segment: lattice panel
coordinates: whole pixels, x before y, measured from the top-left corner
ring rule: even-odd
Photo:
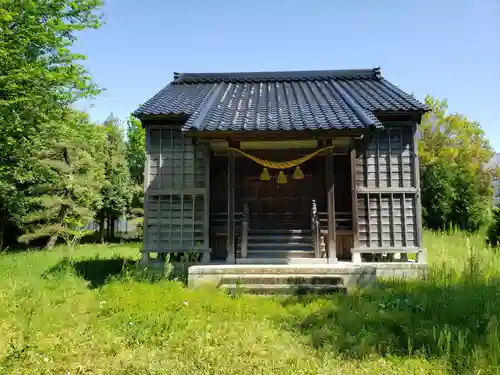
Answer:
[[[416,199],[414,194],[397,193],[375,194],[358,194],[358,235],[360,247],[377,247],[381,248],[404,247],[419,247],[417,236],[415,215]]]
[[[146,230],[147,246],[148,250],[163,249],[192,249],[198,247],[208,247],[205,243],[205,223],[204,219],[205,199],[204,195],[169,194],[159,195],[151,194],[147,196],[147,203],[148,217]]]
[[[412,127],[403,127],[401,128],[387,128],[386,130],[375,133],[364,151],[358,152],[356,160],[356,183],[358,187],[375,188],[384,188],[395,187],[402,188],[415,186],[413,171],[413,131]]]
[[[206,179],[205,166],[206,162],[205,153],[205,148],[194,144],[191,138],[182,136],[184,135],[178,130],[164,129],[149,129],[150,168],[149,173],[150,188],[154,190],[171,189],[182,189],[203,188],[207,182]]]

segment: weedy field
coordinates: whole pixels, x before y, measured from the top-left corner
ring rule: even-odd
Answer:
[[[500,374],[500,254],[485,247],[482,238],[459,233],[447,235],[426,232],[425,239],[431,269],[429,280],[397,283],[383,282],[378,288],[328,297],[276,297],[228,296],[213,289],[187,290],[180,281],[154,280],[139,276],[134,270],[138,257],[138,247],[130,245],[85,245],[77,247],[67,261],[62,247],[50,252],[38,251],[0,254],[0,373],[5,374],[253,374],[385,374]]]

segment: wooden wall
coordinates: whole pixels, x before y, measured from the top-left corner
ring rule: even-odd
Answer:
[[[147,154],[147,160],[145,180],[145,220],[144,224],[145,238],[145,250],[187,250],[197,248],[208,248],[209,172],[209,155],[207,146],[202,144],[195,145],[192,139],[184,136],[179,128],[164,126],[158,127],[146,126]]]
[[[415,140],[416,123],[402,123],[392,125],[386,125],[385,129],[374,133],[365,144],[356,146],[355,165],[355,190],[357,198],[355,202],[358,236],[355,247],[364,248],[394,248],[421,247],[421,234],[418,162]]]

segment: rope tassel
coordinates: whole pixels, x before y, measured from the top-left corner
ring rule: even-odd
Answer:
[[[271,177],[267,168],[263,168],[263,170],[260,175],[260,180],[264,181],[268,181],[272,178]]]
[[[297,166],[294,171],[292,176],[293,178],[294,179],[299,180],[304,178],[304,175],[300,167],[301,166]]]
[[[279,175],[278,173],[277,183],[279,184],[283,184],[287,183],[287,178],[283,170],[280,170]]]

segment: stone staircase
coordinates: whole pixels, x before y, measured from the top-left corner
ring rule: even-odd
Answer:
[[[250,229],[248,236],[248,246],[247,259],[271,259],[314,258],[314,248],[311,230],[295,229]],[[242,250],[239,245],[238,250]]]
[[[336,292],[345,292],[350,288],[371,286],[375,282],[376,274],[375,268],[349,264],[329,264],[279,265],[242,265],[214,265],[189,267],[188,286],[195,287],[207,283],[213,284],[229,293],[272,294],[296,294],[309,293],[320,294]]]

